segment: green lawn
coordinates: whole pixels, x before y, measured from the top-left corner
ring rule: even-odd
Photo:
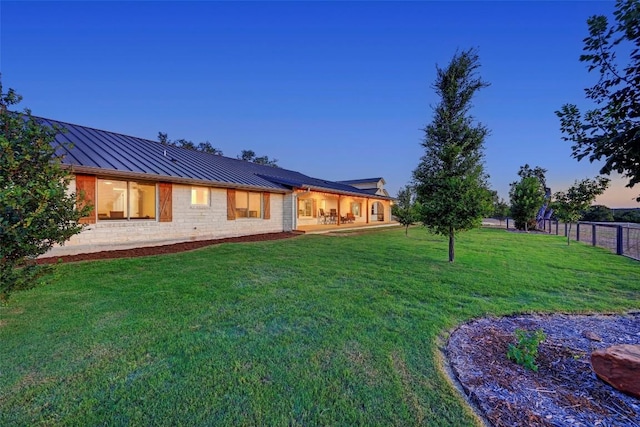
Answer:
[[[51,285],[13,295],[8,307],[0,308],[0,425],[259,425],[276,426],[299,425],[397,425],[473,425],[476,420],[441,372],[438,345],[453,326],[475,317],[523,312],[617,312],[640,308],[640,263],[584,244],[567,245],[564,237],[507,233],[503,230],[482,229],[458,236],[456,264],[448,264],[446,240],[414,227],[406,238],[402,229],[333,236],[311,235],[279,241],[219,245],[192,252],[154,257],[61,265]]]

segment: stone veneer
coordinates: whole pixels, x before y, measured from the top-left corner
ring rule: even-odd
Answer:
[[[257,234],[291,231],[291,194],[270,193],[270,219],[246,218],[227,220],[227,190],[223,188],[210,188],[210,206],[191,206],[191,185],[173,184],[172,195],[172,222],[158,222],[158,220],[124,220],[98,221],[94,224],[88,224],[83,232],[74,236],[62,246],[53,247],[45,256],[58,256],[146,246],[154,246],[189,241],[206,240]],[[288,200],[287,218],[283,217],[285,199]],[[72,182],[68,191],[75,191],[75,182]]]

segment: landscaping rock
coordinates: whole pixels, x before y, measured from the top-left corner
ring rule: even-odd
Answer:
[[[591,355],[591,364],[594,371],[599,377],[617,389],[640,399],[640,345],[621,344],[612,346],[607,348],[593,351]]]
[[[582,334],[584,337],[592,341],[602,342],[602,338],[597,334],[591,331],[587,330],[584,330]]]

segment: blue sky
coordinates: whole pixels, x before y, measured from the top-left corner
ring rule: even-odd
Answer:
[[[565,189],[577,179],[596,176],[600,166],[571,158],[570,142],[562,142],[555,111],[568,101],[586,107],[583,89],[597,81],[578,60],[587,31],[586,19],[593,14],[613,15],[614,2],[497,1],[407,2],[18,2],[0,1],[0,67],[4,88],[14,88],[25,98],[21,106],[40,116],[151,139],[161,131],[173,139],[184,138],[198,143],[207,140],[232,158],[246,148],[278,160],[280,166],[320,178],[340,180],[383,176],[392,195],[409,182],[422,154],[423,129],[432,119],[432,106],[439,102],[432,88],[437,66],[445,67],[458,49],[478,48],[482,78],[492,84],[476,97],[472,114],[492,131],[485,144],[485,160],[492,187],[508,200],[509,183],[516,180],[520,165],[546,167],[548,183],[553,192]],[[615,177],[612,188],[597,201],[612,207],[640,207],[634,200],[640,190],[624,188],[625,181]]]

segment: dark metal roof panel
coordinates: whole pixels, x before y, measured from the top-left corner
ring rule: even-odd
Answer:
[[[66,130],[56,135],[56,142],[66,145],[63,163],[67,165],[101,169],[108,173],[136,173],[154,176],[159,179],[164,177],[187,179],[216,183],[283,190],[281,185],[257,176],[251,169],[246,167],[248,162],[172,146],[164,145],[159,142],[48,119],[37,118],[44,124],[51,126],[56,125]]]
[[[67,130],[56,135],[56,142],[65,145],[65,154],[63,164],[114,173],[143,175],[158,179],[191,180],[226,186],[284,190],[294,188],[312,187],[316,189],[346,194],[371,196],[369,192],[354,187],[344,182],[335,182],[310,177],[295,171],[258,164],[231,158],[163,144],[159,142],[52,120],[38,118],[44,125],[57,126]]]
[[[375,183],[379,182],[382,178],[383,177],[379,177],[375,178],[363,179],[343,180],[337,182],[348,184],[353,184],[372,183],[376,182]]]
[[[329,192],[359,196],[375,196],[382,199],[388,199],[384,196],[376,196],[375,193],[344,184],[305,176],[296,172],[294,172],[286,176],[282,176],[288,174],[281,174],[280,176],[266,175],[260,175],[267,179],[287,186],[298,188],[309,188]]]
[[[379,188],[367,188],[365,189],[360,189],[364,192],[375,195],[377,193],[378,189]]]

